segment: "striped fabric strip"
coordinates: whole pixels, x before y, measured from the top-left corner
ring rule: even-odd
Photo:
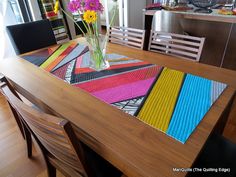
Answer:
[[[55,67],[68,55],[77,45],[76,43],[72,43],[71,45],[67,47],[67,49],[63,51],[60,55],[61,56],[59,56],[53,61],[45,68],[46,71],[51,72],[54,67]]]
[[[145,68],[141,68],[141,69],[130,72],[122,73],[117,75],[109,76],[111,77],[102,78],[74,85],[75,86],[85,90],[88,92],[94,92],[106,89],[115,87],[126,84],[133,83],[138,81],[147,79],[152,78],[157,76],[160,71],[162,67],[158,66],[151,66],[153,67]]]
[[[146,94],[148,91],[148,90],[153,83],[155,79],[154,77],[152,78],[138,81],[133,83],[125,84],[120,86],[114,87],[107,89],[90,93],[94,96],[107,103],[113,103],[117,102],[134,98],[146,95]]]
[[[68,64],[64,65],[58,69],[56,71],[52,72],[52,74],[63,80],[65,79],[66,73],[70,64],[71,63],[66,63]]]
[[[113,54],[107,54],[108,61],[109,59],[116,60],[121,59],[126,57],[128,56],[125,56],[117,54],[111,53]]]
[[[76,61],[76,63],[75,70],[77,68],[81,68],[81,67],[83,56],[79,56]]]
[[[182,72],[166,68],[162,71],[162,72],[155,85],[150,93],[138,115],[138,118],[144,122],[164,132],[166,132],[177,100],[179,92],[181,88],[182,82],[184,78],[184,73]]]
[[[114,60],[112,59],[108,60],[110,65],[110,66],[124,64],[133,63],[137,63],[142,62],[140,60],[129,58],[122,58],[124,59]]]
[[[212,81],[211,97],[211,106],[221,94],[227,86],[226,84],[215,81]]]
[[[106,70],[111,70],[117,68],[133,66],[137,66],[141,65],[148,64],[147,62],[141,62],[140,60],[136,60],[125,57],[123,58],[119,58],[123,56],[121,55],[117,55],[109,54],[108,53],[107,58],[109,57],[109,63],[111,67],[110,67]],[[80,64],[76,64],[76,66],[74,74],[78,74],[83,73],[93,72],[94,70],[90,68],[89,67],[90,54],[91,53],[87,52],[86,53],[82,55],[79,61],[76,62],[79,63],[80,61]],[[124,64],[129,64],[128,66],[122,65]],[[113,57],[115,58],[112,58]]]
[[[178,140],[183,143],[185,143],[188,138],[205,115],[209,109],[211,105],[211,88],[212,84],[210,80],[189,74],[187,74],[186,78],[183,85],[182,89],[177,102],[176,107],[174,112],[169,126],[167,132],[167,134]]]
[[[54,71],[66,64],[75,59],[79,56],[83,54],[88,51],[88,47],[84,45],[77,45],[72,52],[70,52],[57,66],[52,70]]]
[[[111,70],[119,68],[123,68],[137,66],[141,66],[149,63],[147,62],[138,62],[134,63],[129,63],[125,64],[124,62],[124,64],[114,65],[110,66],[107,70]],[[75,74],[85,73],[92,72],[94,71],[90,68],[86,67],[87,68],[76,68],[75,70]]]
[[[99,72],[93,70],[92,72],[87,73],[83,73],[77,74],[77,75],[73,73],[71,79],[71,83],[79,83],[91,80],[94,80],[99,78],[110,77],[110,76],[115,75],[126,72],[130,72],[136,70],[140,70],[138,69],[151,67],[154,65],[150,64],[145,64],[147,65],[133,66],[132,66],[124,68],[119,68],[111,70],[107,69]]]
[[[50,55],[52,55],[53,52],[57,50],[56,49],[59,47],[57,46],[55,47],[53,47],[46,49],[41,50],[32,54],[26,55],[27,56],[22,56],[22,58],[30,62],[31,63],[36,64],[34,65],[39,66],[47,60]]]
[[[72,43],[68,43],[64,44],[56,51],[39,67],[45,69],[49,66],[49,65],[61,55],[71,44]]]
[[[49,56],[53,54],[58,48],[60,46],[56,46],[54,47],[48,48],[48,52]]]

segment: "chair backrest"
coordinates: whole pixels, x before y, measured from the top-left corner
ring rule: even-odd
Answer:
[[[145,30],[136,29],[132,28],[120,27],[111,27],[109,33],[109,42],[123,45],[134,48],[143,49],[144,43],[145,34]]]
[[[75,138],[75,135],[73,131],[70,123],[65,119],[50,115],[35,109],[29,106],[20,100],[11,90],[6,82],[1,84],[1,91],[5,96],[14,109],[20,114],[23,120],[43,146],[46,150],[58,160],[75,170],[84,176],[87,176],[87,171],[85,165],[84,159],[85,159],[81,145]]]
[[[8,34],[14,48],[17,55],[21,54],[45,47],[56,44],[56,40],[49,20],[40,20],[38,21],[37,21],[26,23],[9,26],[6,27]]]
[[[149,46],[148,50],[151,51],[168,54],[169,55],[177,56],[186,59],[193,60],[198,62],[200,59],[205,39],[206,38],[199,37],[195,37],[187,35],[176,34],[163,32],[155,31],[151,31]]]

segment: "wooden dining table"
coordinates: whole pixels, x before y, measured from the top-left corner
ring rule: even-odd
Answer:
[[[229,85],[207,113],[185,144],[179,142],[174,139],[134,118],[130,115],[100,100],[80,89],[76,88],[42,69],[21,58],[21,56],[12,57],[0,61],[0,72],[8,78],[13,84],[16,90],[35,104],[47,111],[63,117],[72,122],[77,137],[83,142],[129,177],[167,177],[174,176],[179,177],[186,176],[189,167],[191,168],[212,132],[217,131],[222,132],[224,126],[230,114],[231,106],[234,99],[236,84],[236,72],[229,70],[185,60],[161,54],[131,48],[124,46],[108,43],[107,50],[108,53],[116,53],[162,66],[225,83]],[[84,39],[77,39],[78,42],[84,42]]]

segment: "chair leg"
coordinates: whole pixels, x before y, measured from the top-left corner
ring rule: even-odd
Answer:
[[[46,164],[47,168],[48,177],[56,177],[56,168],[50,163],[48,158],[46,154],[48,153],[46,149],[45,148],[38,139],[33,132],[32,135],[34,138],[39,147],[41,152],[42,152],[43,158]]]
[[[56,177],[56,168],[49,162],[47,161],[49,160],[46,160],[47,168],[48,177]]]
[[[11,105],[9,102],[8,103],[13,114],[17,124],[19,128],[23,138],[26,139],[25,134],[23,133],[25,133],[23,128],[23,124],[21,120],[20,119],[19,115],[16,111]]]
[[[27,127],[24,126],[26,140],[27,148],[27,152],[28,158],[31,158],[32,156],[32,139],[31,134]]]

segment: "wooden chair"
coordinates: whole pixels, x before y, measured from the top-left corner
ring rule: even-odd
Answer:
[[[41,20],[37,21],[26,23],[8,26],[6,28],[7,31],[12,44],[17,55],[32,51],[38,49],[42,48],[56,44],[56,40],[49,20]]]
[[[189,173],[188,176],[189,177],[235,177],[236,175],[236,144],[228,140],[221,135],[215,134],[213,134],[206,143],[206,144],[203,149],[198,158],[193,166],[193,168],[204,169],[202,168],[209,169],[216,169],[218,170],[217,174],[215,171],[209,172],[198,171],[193,173]],[[230,169],[230,172],[225,172],[219,171],[219,167],[220,168]]]
[[[149,46],[148,50],[150,51],[162,53],[174,56],[199,62],[205,39],[205,38],[196,37],[185,35],[169,33],[156,31],[151,31]]]
[[[111,27],[109,33],[109,42],[123,45],[134,48],[140,49],[142,50],[144,46],[145,30],[136,29],[132,28],[120,27]]]
[[[121,173],[115,168],[99,156],[85,145],[78,140],[75,135],[73,129],[71,125],[66,119],[47,114],[43,112],[33,108],[21,101],[9,87],[7,82],[1,82],[1,91],[6,97],[8,101],[15,110],[21,117],[23,124],[24,122],[25,129],[29,129],[34,137],[38,143],[42,151],[47,165],[48,171],[48,175],[52,177],[56,176],[56,169],[60,170],[65,176],[69,176],[98,177],[108,177],[112,176],[115,177],[121,176]],[[31,140],[31,136],[26,138],[27,142]]]

